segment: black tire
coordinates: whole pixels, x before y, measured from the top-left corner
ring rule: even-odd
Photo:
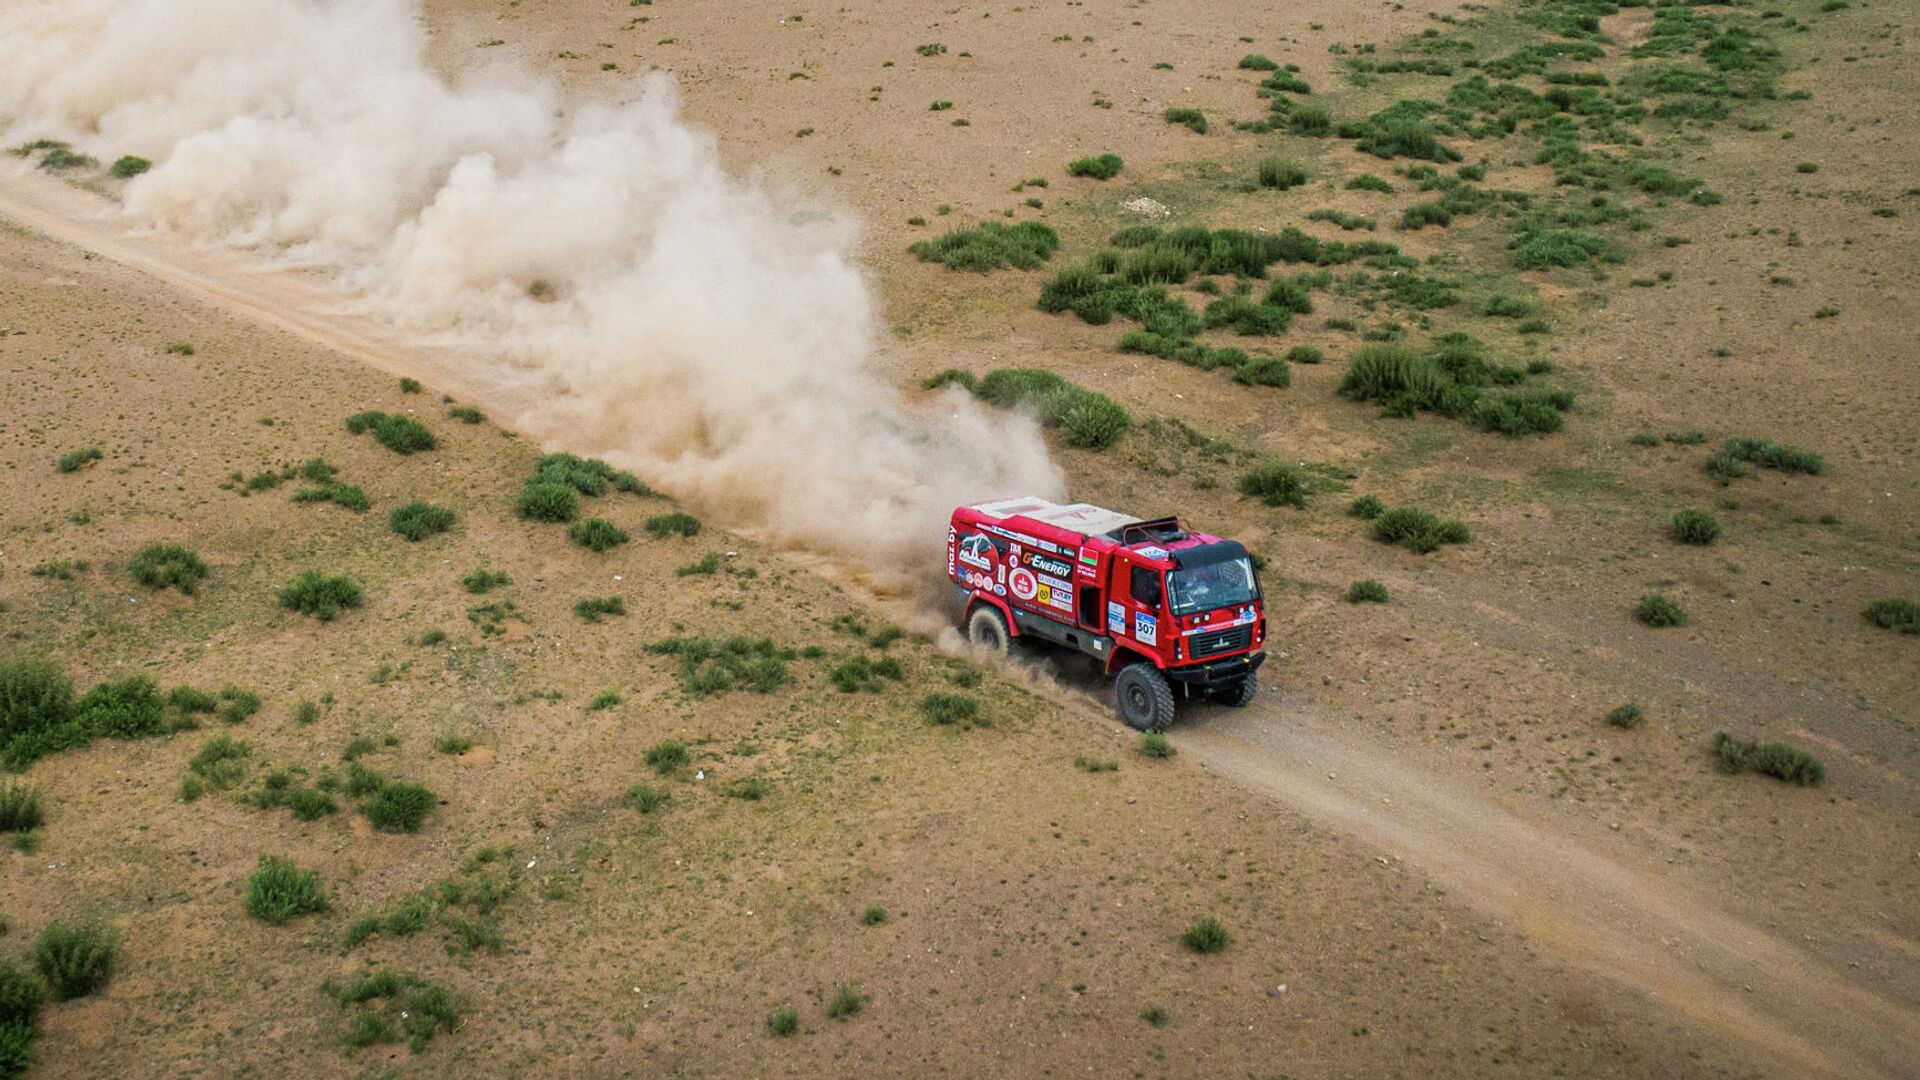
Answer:
[[[1116,713],[1126,726],[1143,731],[1161,731],[1170,725],[1174,717],[1175,704],[1169,683],[1155,667],[1146,662],[1136,662],[1122,669],[1116,679],[1115,690]]]
[[[1004,616],[995,608],[986,604],[980,604],[968,615],[967,626],[968,639],[975,646],[986,650],[998,656],[1010,655],[1012,638]]]
[[[1250,673],[1239,680],[1211,691],[1209,695],[1215,702],[1230,707],[1238,708],[1247,706],[1253,702],[1258,692],[1257,674]]]

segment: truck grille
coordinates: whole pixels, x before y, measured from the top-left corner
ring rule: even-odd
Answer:
[[[1252,639],[1252,625],[1243,626],[1193,635],[1191,642],[1191,656],[1196,659],[1244,650],[1250,647]]]

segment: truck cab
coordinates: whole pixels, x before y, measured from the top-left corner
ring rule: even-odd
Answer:
[[[1172,722],[1176,697],[1205,696],[1230,705],[1247,705],[1257,692],[1257,670],[1264,661],[1265,611],[1251,555],[1238,542],[1189,530],[1175,518],[1142,519],[1094,506],[1024,498],[964,506],[954,510],[947,540],[948,572],[963,606],[969,639],[983,647],[1003,653],[1019,640],[1040,640],[1093,656],[1116,681],[1115,706],[1122,720],[1135,728],[1160,730]]]

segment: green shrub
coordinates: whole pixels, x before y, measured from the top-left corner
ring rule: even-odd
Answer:
[[[362,813],[375,828],[385,832],[402,833],[415,833],[419,831],[426,817],[437,806],[437,799],[429,789],[419,784],[390,782],[381,785],[360,807]]]
[[[1440,142],[1434,128],[1424,121],[1410,117],[1379,115],[1367,124],[1356,145],[1361,150],[1382,158],[1406,157],[1439,162],[1461,161],[1461,155]]]
[[[39,1028],[33,1016],[21,1019],[10,1019],[0,1018],[0,1076],[12,1080],[26,1075],[37,1059],[35,1044],[39,1037]],[[0,977],[4,977],[4,968],[0,968]]]
[[[1276,387],[1285,387],[1291,384],[1291,367],[1285,359],[1268,356],[1250,358],[1234,367],[1233,381],[1240,384]]]
[[[1175,749],[1166,735],[1162,732],[1151,731],[1141,733],[1136,740],[1136,747],[1139,753],[1150,758],[1164,759],[1175,755]]]
[[[1324,137],[1334,132],[1334,125],[1330,111],[1324,106],[1301,103],[1295,105],[1287,111],[1286,120],[1287,125],[1294,134],[1309,137]]]
[[[73,473],[90,463],[101,460],[103,456],[102,451],[95,446],[63,454],[57,461],[58,471],[62,473]]]
[[[75,703],[72,720],[82,737],[107,736],[125,739],[148,737],[163,733],[165,703],[152,680],[143,676],[135,676],[116,682],[102,682],[91,689]]]
[[[1797,785],[1818,786],[1824,780],[1824,766],[1819,760],[1804,751],[1779,743],[1760,744],[1735,738],[1722,730],[1714,735],[1713,748],[1722,768],[1729,772],[1756,771]]]
[[[1617,246],[1590,231],[1578,229],[1547,229],[1526,234],[1513,246],[1513,262],[1520,269],[1566,268],[1579,266],[1596,259],[1609,262],[1619,262],[1625,257]]]
[[[625,616],[626,610],[623,599],[617,595],[608,597],[583,599],[575,603],[573,610],[577,616],[590,623],[596,623],[606,616]]]
[[[312,616],[324,622],[334,620],[342,610],[361,607],[363,600],[361,590],[354,582],[344,577],[328,577],[316,571],[307,571],[277,594],[283,608]]]
[[[425,425],[410,416],[369,411],[351,416],[345,422],[346,429],[353,435],[371,431],[377,441],[390,450],[403,455],[434,449],[437,445],[436,439]]]
[[[680,662],[683,687],[694,695],[703,696],[742,689],[765,694],[789,681],[788,663],[793,654],[776,646],[768,639],[730,637],[725,639],[673,638],[649,644],[648,650],[657,655],[677,656]]]
[[[207,741],[190,761],[188,767],[191,776],[216,791],[224,791],[236,786],[244,777],[246,771],[245,758],[251,753],[247,743],[224,736],[217,736]]]
[[[1076,396],[1059,415],[1059,424],[1065,434],[1068,445],[1097,451],[1112,447],[1131,427],[1131,418],[1125,408],[1104,395],[1087,391]]]
[[[66,1001],[89,995],[104,987],[111,978],[119,942],[116,935],[101,923],[90,921],[70,921],[56,920],[47,924],[36,938],[32,948],[33,963],[56,1000]]]
[[[197,586],[208,574],[208,567],[194,551],[177,544],[157,544],[144,547],[127,565],[128,572],[139,583],[155,589],[172,587],[187,595],[193,595]]]
[[[1307,170],[1296,163],[1279,157],[1268,157],[1259,162],[1257,169],[1258,182],[1262,188],[1285,190],[1306,183],[1310,177]]]
[[[1687,614],[1678,602],[1662,594],[1646,594],[1639,600],[1636,610],[1636,617],[1647,626],[1658,628],[1671,628],[1685,625],[1687,621]]]
[[[1037,222],[1023,222],[1011,225],[994,222],[986,222],[974,228],[952,231],[937,239],[915,242],[908,249],[924,261],[936,262],[953,269],[983,272],[1009,266],[1021,269],[1035,269],[1059,248],[1059,238],[1053,230]]]
[[[417,380],[409,377],[402,377],[399,382],[399,387],[402,393],[409,394],[417,394],[421,393],[423,388],[421,383]]]
[[[1277,63],[1263,55],[1257,54],[1248,54],[1241,59],[1237,65],[1239,69],[1267,72],[1275,71],[1280,68]]]
[[[36,1019],[46,1000],[48,989],[38,976],[28,971],[22,971],[9,961],[0,960],[0,1029],[12,1025],[31,1025]],[[20,1075],[20,1069],[9,1073],[4,1067],[8,1060],[4,1050],[0,1050],[0,1076],[14,1077]]]
[[[1168,1011],[1162,1006],[1155,1005],[1144,1008],[1141,1013],[1141,1018],[1151,1026],[1157,1028],[1165,1026],[1169,1019]]]
[[[690,515],[679,512],[649,517],[644,524],[644,529],[650,536],[659,539],[671,536],[690,537],[697,535],[701,530],[701,522]]]
[[[1864,617],[1878,627],[1910,634],[1920,633],[1920,605],[1911,600],[1902,598],[1889,598],[1872,602],[1864,612]]]
[[[887,914],[882,905],[870,904],[863,910],[860,921],[863,925],[872,926],[886,922]]]
[[[851,986],[842,985],[827,1004],[826,1013],[829,1018],[843,1021],[850,1017],[859,1013],[870,999],[870,996],[857,993]]]
[[[904,673],[899,661],[890,657],[876,660],[863,656],[855,656],[838,665],[829,672],[829,679],[842,693],[870,692],[877,693],[884,689],[884,679],[897,681],[903,678]]]
[[[516,510],[521,518],[545,522],[571,522],[579,513],[579,495],[575,488],[567,484],[537,480],[528,482],[523,488],[516,502]]]
[[[624,796],[623,803],[641,814],[650,814],[664,805],[670,799],[666,792],[644,785],[634,785]]]
[[[389,520],[391,530],[416,543],[428,536],[446,532],[452,528],[456,517],[451,510],[416,501],[397,508],[391,512]]]
[[[759,777],[747,777],[731,782],[723,787],[721,793],[727,797],[740,799],[744,801],[757,802],[764,798],[771,790],[770,783]]]
[[[629,541],[629,535],[610,522],[600,518],[592,518],[574,523],[568,530],[568,536],[575,543],[596,552],[601,552]]]
[[[958,385],[972,393],[976,388],[979,380],[971,373],[961,369],[947,369],[922,381],[921,385],[923,389],[932,390],[941,388],[948,385]]]
[[[1497,294],[1487,299],[1481,310],[1482,315],[1506,318],[1525,318],[1533,313],[1533,306],[1524,299],[1504,294]]]
[[[71,715],[73,704],[72,686],[59,666],[51,662],[28,658],[0,659],[0,741],[49,730],[65,724]]]
[[[684,767],[691,760],[687,745],[677,740],[663,740],[647,749],[644,756],[646,763],[658,773],[665,775],[673,773]]]
[[[1464,544],[1471,540],[1470,532],[1464,524],[1456,520],[1443,520],[1424,510],[1404,507],[1385,511],[1373,520],[1372,535],[1375,540],[1404,547],[1416,553],[1429,553],[1446,544]]]
[[[921,710],[929,723],[940,726],[972,726],[979,716],[979,705],[976,699],[965,695],[937,692],[924,695],[921,701]]]
[[[623,699],[617,691],[605,690],[596,694],[589,702],[587,706],[588,711],[602,711],[619,705]]]
[[[1198,134],[1205,134],[1209,129],[1209,123],[1203,112],[1197,109],[1188,107],[1171,107],[1164,111],[1163,118],[1167,123],[1183,125]]]
[[[1347,515],[1370,521],[1378,518],[1385,512],[1386,508],[1383,502],[1378,497],[1371,495],[1366,495],[1354,499],[1347,508]]]
[[[1447,226],[1451,224],[1451,215],[1445,207],[1435,202],[1413,204],[1403,211],[1400,225],[1402,229],[1412,230],[1432,225]]]
[[[1100,180],[1109,180],[1118,174],[1123,168],[1123,160],[1115,155],[1108,153],[1097,156],[1078,159],[1070,163],[1067,170],[1070,176],[1085,176]]]
[[[1227,948],[1231,941],[1231,936],[1218,920],[1210,916],[1202,916],[1195,919],[1183,934],[1181,940],[1186,947],[1198,953],[1207,954],[1220,952]]]
[[[263,854],[248,882],[245,904],[248,914],[274,925],[283,925],[298,915],[325,911],[330,906],[316,870],[303,870],[289,860]]]
[[[507,574],[481,568],[473,571],[461,579],[461,586],[471,594],[483,594],[494,588],[510,584],[511,580]]]
[[[370,501],[362,489],[355,485],[327,482],[303,488],[294,494],[293,499],[296,503],[330,502],[357,513],[366,511],[370,506]]]
[[[1607,715],[1607,720],[1611,725],[1624,729],[1631,729],[1638,726],[1643,718],[1643,711],[1637,703],[1627,702],[1611,710]]]
[[[1352,583],[1346,595],[1347,602],[1354,604],[1363,603],[1386,603],[1388,599],[1387,588],[1379,582],[1371,579],[1363,579]]]
[[[1713,544],[1720,534],[1720,525],[1711,514],[1691,508],[1678,511],[1671,520],[1670,527],[1672,538],[1682,544],[1704,546]]]
[[[124,155],[113,162],[109,170],[115,178],[126,179],[139,175],[148,171],[153,163],[148,159],[133,155]]]
[[[1290,506],[1303,509],[1305,504],[1306,481],[1303,473],[1293,465],[1277,461],[1267,461],[1256,466],[1242,476],[1239,482],[1239,491],[1245,497],[1258,499],[1269,507]]]
[[[786,1037],[795,1034],[799,1028],[799,1016],[796,1010],[790,1007],[781,1007],[769,1015],[767,1022],[767,1031],[775,1037]]]
[[[1722,455],[1734,462],[1757,465],[1763,468],[1816,475],[1824,472],[1824,460],[1820,455],[1764,439],[1735,437],[1727,439],[1717,457]],[[1731,475],[1744,475],[1744,467]],[[1709,473],[1716,472],[1710,460]],[[1723,461],[1721,471],[1729,471]]]
[[[1390,194],[1395,190],[1390,183],[1384,179],[1369,173],[1363,173],[1348,180],[1343,187],[1349,190],[1359,190]]]
[[[396,1041],[404,1035],[414,1053],[422,1052],[437,1032],[452,1032],[460,1023],[461,1007],[450,990],[438,983],[381,969],[369,972],[342,987],[324,983],[324,987],[342,1006],[351,1010],[344,1038],[348,1046],[359,1047]],[[378,1009],[373,1003],[384,1002]]]
[[[469,406],[454,406],[447,411],[449,417],[471,425],[477,425],[485,422],[485,415],[477,408]]]
[[[1044,425],[1063,427],[1070,446],[1103,451],[1115,444],[1131,428],[1132,418],[1125,408],[1104,395],[1078,386],[1049,371],[1013,368],[993,370],[978,382],[976,393],[979,398],[999,407],[1025,409],[1033,412]]]
[[[40,827],[45,821],[44,798],[39,788],[30,785],[9,781],[0,781],[0,832],[27,832]]]

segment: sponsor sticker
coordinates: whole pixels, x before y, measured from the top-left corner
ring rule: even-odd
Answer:
[[[1126,627],[1125,610],[1121,604],[1109,601],[1107,605],[1107,625],[1109,633],[1115,635],[1124,634]]]
[[[1008,587],[1016,598],[1029,601],[1034,600],[1040,587],[1032,571],[1022,568],[1016,568],[1008,576]]]
[[[1156,546],[1150,545],[1135,549],[1140,556],[1152,559],[1166,559],[1170,555],[1166,549]]]

